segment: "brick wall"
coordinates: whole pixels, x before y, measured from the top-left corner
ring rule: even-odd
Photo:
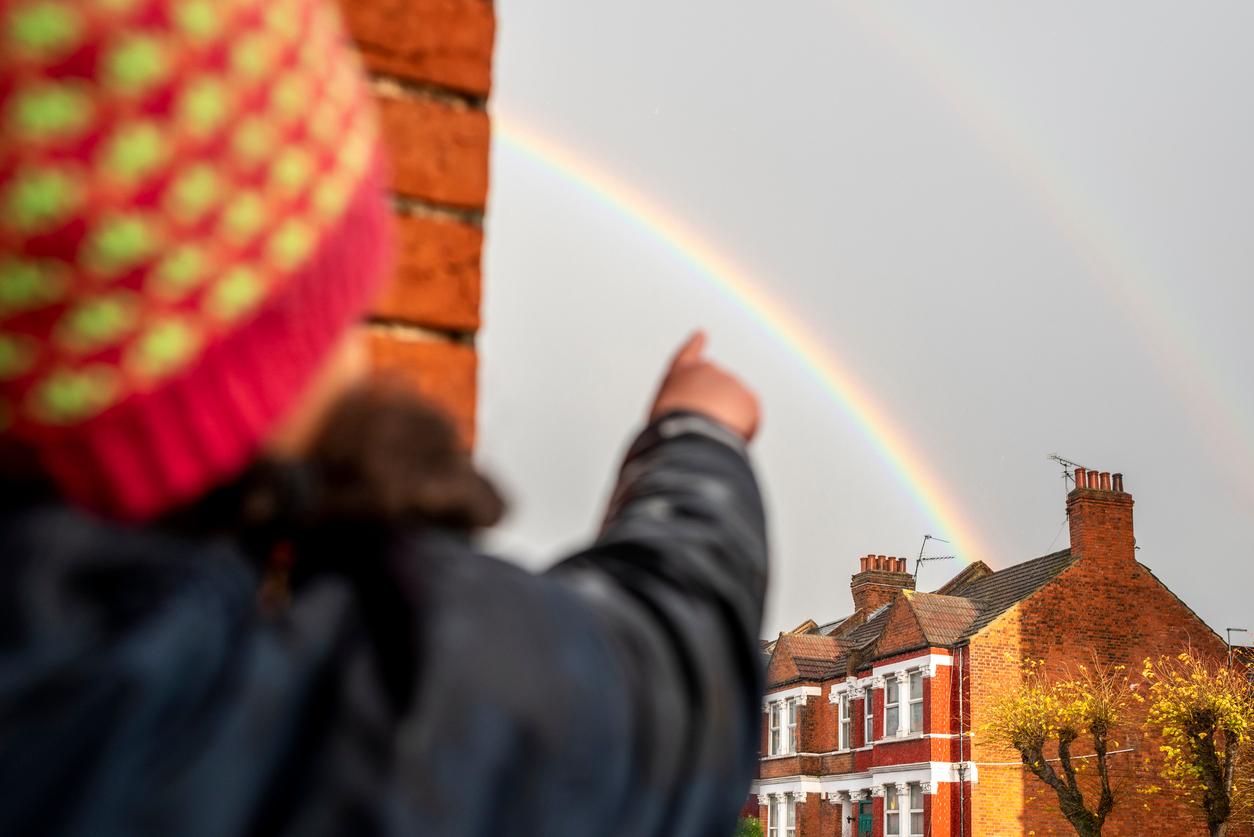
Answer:
[[[1056,794],[1018,763],[1017,753],[983,740],[980,731],[992,701],[1019,682],[1022,659],[1044,660],[1052,673],[1092,661],[1128,665],[1135,681],[1144,658],[1177,653],[1190,644],[1194,651],[1218,657],[1224,654],[1224,642],[1135,559],[1130,496],[1076,491],[1071,498],[1072,547],[1080,559],[1046,587],[999,618],[971,643],[973,755],[980,777],[973,791],[973,834],[992,837],[1033,833],[1039,837],[1075,834],[1058,810]],[[1175,801],[1169,794],[1147,795],[1139,790],[1157,784],[1158,742],[1141,732],[1145,707],[1133,703],[1131,721],[1118,737],[1119,748],[1133,751],[1112,756],[1113,783],[1121,797],[1103,832],[1112,835],[1166,834],[1183,836],[1208,833],[1199,810]],[[1249,822],[1230,826],[1229,837],[1251,834]],[[1077,756],[1092,753],[1082,738],[1073,748]]]
[[[397,374],[442,406],[456,421],[468,443],[474,436],[477,365],[473,339],[480,324],[482,221],[487,195],[490,127],[485,107],[489,92],[495,19],[492,4],[486,0],[339,0],[347,26],[370,73],[391,165],[398,248],[393,279],[375,306],[366,326],[376,368]]]

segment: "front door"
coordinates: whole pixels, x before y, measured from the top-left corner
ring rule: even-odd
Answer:
[[[868,801],[859,801],[858,806],[858,836],[866,835],[869,837],[873,832],[873,825],[872,802]]]

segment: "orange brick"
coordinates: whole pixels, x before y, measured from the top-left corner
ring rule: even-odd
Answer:
[[[445,410],[457,425],[468,445],[474,444],[477,358],[474,348],[454,343],[403,336],[394,328],[371,327],[369,331],[372,360],[376,370],[390,374],[413,386],[415,390]]]
[[[479,326],[480,284],[480,255],[483,238],[482,231],[468,224],[433,219],[398,216],[396,220],[397,247],[395,274],[374,307],[376,315],[434,328],[471,331]]]
[[[491,84],[491,64],[495,22],[492,4],[486,0],[340,0],[348,30],[358,44],[367,67],[371,70],[444,86],[477,95],[487,95]]]
[[[487,114],[483,111],[420,97],[406,98],[379,97],[378,101],[383,137],[389,152],[393,175],[393,187],[400,194],[437,203],[481,210],[485,206],[488,184],[488,165],[490,126]]]

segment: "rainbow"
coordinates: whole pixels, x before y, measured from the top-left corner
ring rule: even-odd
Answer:
[[[1222,363],[1204,353],[1205,337],[1180,316],[1165,288],[1167,283],[1139,253],[1137,248],[1100,208],[1100,203],[1019,120],[1008,118],[1014,110],[988,93],[981,78],[989,76],[964,65],[959,50],[940,48],[940,36],[927,36],[911,14],[903,14],[887,3],[851,3],[838,7],[918,74],[921,81],[943,100],[1035,202],[1053,227],[1058,230],[1104,292],[1129,321],[1149,354],[1179,393],[1180,405],[1193,413],[1215,462],[1254,496],[1254,440],[1254,417],[1236,396],[1246,389],[1221,377]],[[1231,454],[1239,450],[1245,454],[1245,465]]]
[[[988,558],[989,554],[974,525],[953,500],[931,466],[887,412],[845,364],[808,330],[804,323],[764,290],[767,285],[736,265],[732,259],[683,220],[581,155],[515,118],[498,112],[494,117],[494,141],[553,172],[653,237],[709,284],[730,299],[780,345],[818,382],[830,400],[852,417],[900,479],[929,520],[952,544],[965,562]]]

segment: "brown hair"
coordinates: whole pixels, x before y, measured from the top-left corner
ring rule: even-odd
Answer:
[[[299,562],[324,534],[334,531],[337,538],[374,537],[398,528],[431,527],[467,533],[496,523],[504,513],[505,504],[491,483],[477,471],[455,428],[442,412],[401,385],[385,380],[373,380],[346,393],[333,405],[323,421],[307,454],[298,460],[258,459],[238,478],[163,518],[157,525],[177,532],[226,535],[238,540],[255,561],[272,569],[278,553],[296,548],[292,559]]]
[[[447,528],[469,530],[490,526],[498,521],[504,512],[504,502],[489,481],[477,472],[454,427],[442,413],[401,386],[385,381],[376,381],[354,390],[340,399],[327,416],[308,456],[317,473],[319,515],[347,519],[420,522]]]

